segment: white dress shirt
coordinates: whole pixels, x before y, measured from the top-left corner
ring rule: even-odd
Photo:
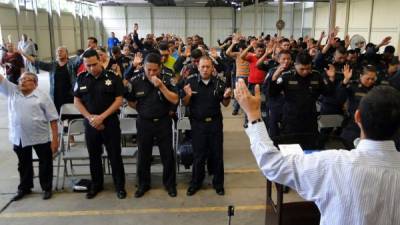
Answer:
[[[22,144],[22,147],[46,143],[50,141],[49,122],[58,119],[58,114],[50,96],[36,89],[33,92],[26,96],[21,93],[16,85],[3,78],[0,84],[0,93],[2,93],[8,97],[9,132],[9,138],[13,145],[17,145]]]
[[[339,150],[329,150],[307,154],[283,156],[273,144],[263,123],[250,124],[246,131],[250,139],[251,149],[262,172],[270,180],[288,186],[297,191],[304,199],[315,202],[321,213],[320,225],[400,225],[400,152],[397,152],[393,141],[385,141],[361,140],[357,148],[351,151]]]

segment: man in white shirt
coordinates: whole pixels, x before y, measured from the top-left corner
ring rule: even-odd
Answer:
[[[34,148],[39,159],[39,176],[41,188],[44,192],[43,197],[44,200],[51,198],[52,194],[53,164],[52,153],[56,152],[58,148],[58,129],[57,125],[58,115],[55,107],[49,95],[46,94],[37,89],[38,81],[37,75],[26,71],[20,76],[18,86],[12,83],[0,75],[0,92],[6,96],[8,100],[9,130],[9,138],[13,145],[13,149],[18,157],[18,169],[20,177],[20,182],[17,193],[12,200],[16,201],[21,199],[27,194],[31,193],[31,189],[33,185],[32,146]],[[49,123],[51,128],[52,137],[50,140]]]
[[[260,90],[257,86],[254,97],[250,93],[242,79],[236,84],[235,95],[240,105],[247,115],[249,120],[246,132],[250,139],[251,149],[262,172],[270,180],[290,187],[296,190],[304,199],[315,202],[321,213],[320,225],[381,225],[400,224],[400,153],[396,151],[392,138],[398,130],[400,123],[400,93],[391,87],[377,87],[370,91],[361,101],[358,109],[355,114],[355,121],[361,129],[361,140],[357,147],[351,151],[335,150],[328,150],[306,155],[289,155],[283,156],[273,144],[261,119],[260,104]]]

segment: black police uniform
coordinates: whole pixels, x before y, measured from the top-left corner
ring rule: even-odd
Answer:
[[[175,161],[172,143],[172,121],[169,115],[169,112],[172,104],[166,99],[159,89],[155,87],[147,78],[144,72],[141,73],[130,80],[131,89],[127,97],[128,101],[136,102],[136,108],[138,112],[137,128],[138,132],[137,136],[138,148],[138,176],[139,188],[146,189],[150,187],[151,179],[150,171],[152,154],[152,150],[155,143],[155,139],[159,148],[163,169],[163,184],[168,189],[175,188],[176,184]],[[171,82],[171,78],[167,75],[161,73],[159,78],[170,91],[177,92]]]
[[[213,185],[216,190],[223,188],[224,182],[223,148],[223,130],[222,115],[220,103],[223,101],[226,84],[220,78],[212,76],[207,85],[202,81],[201,76],[199,74],[190,77],[185,81],[185,85],[190,84],[193,93],[190,99],[189,105],[192,137],[192,143],[194,154],[194,160],[193,164],[191,186],[196,189],[200,188],[205,177],[205,162],[211,166],[207,168],[212,169],[213,177]]]
[[[111,164],[113,181],[117,191],[121,191],[124,190],[125,182],[125,175],[123,163],[121,155],[121,133],[118,115],[117,111],[103,120],[104,130],[98,130],[91,126],[87,118],[84,122],[85,128],[85,138],[90,160],[90,169],[92,180],[92,188],[98,191],[103,188],[103,180],[102,153],[103,153],[102,144],[104,144]],[[112,105],[115,100],[115,98],[123,95],[123,84],[121,78],[110,71],[103,70],[103,72],[96,78],[88,72],[82,73],[78,78],[74,88],[74,96],[80,99],[87,110],[90,114],[99,115],[108,109]]]
[[[284,97],[283,113],[282,122],[282,134],[311,133],[318,133],[317,118],[316,105],[316,101],[321,94],[328,95],[332,93],[334,86],[332,82],[325,77],[322,77],[318,71],[314,71],[306,77],[302,77],[297,74],[295,69],[285,72],[275,81],[269,83],[269,92],[270,96],[279,96],[283,91]]]
[[[356,138],[360,137],[360,129],[354,120],[354,115],[358,107],[362,97],[366,96],[369,91],[374,87],[367,87],[363,86],[359,81],[352,81],[346,85],[342,84],[339,90],[347,96],[348,100],[348,112],[349,116],[348,120],[344,122],[344,128],[341,135],[344,141],[345,147],[349,149],[353,149],[354,147],[353,142]]]
[[[268,106],[267,107],[269,112],[268,119],[268,132],[270,136],[271,137],[275,137],[280,135],[280,125],[282,121],[282,117],[283,111],[282,109],[284,104],[284,98],[283,93],[279,93],[273,96],[269,96],[268,102]],[[271,81],[272,83],[272,77],[275,72],[277,68],[277,67],[270,69],[270,71],[265,78],[264,85],[265,95],[268,96],[268,86]]]

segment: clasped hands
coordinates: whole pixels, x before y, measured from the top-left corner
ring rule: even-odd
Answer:
[[[91,126],[98,130],[104,130],[104,128],[105,128],[103,123],[104,119],[101,115],[90,115],[88,118],[88,120]]]

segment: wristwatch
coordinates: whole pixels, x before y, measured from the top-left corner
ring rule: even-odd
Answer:
[[[243,126],[244,128],[248,128],[249,127],[249,123],[252,125],[254,125],[255,124],[264,121],[260,118],[257,118],[259,119],[253,120],[253,121],[245,123]]]

